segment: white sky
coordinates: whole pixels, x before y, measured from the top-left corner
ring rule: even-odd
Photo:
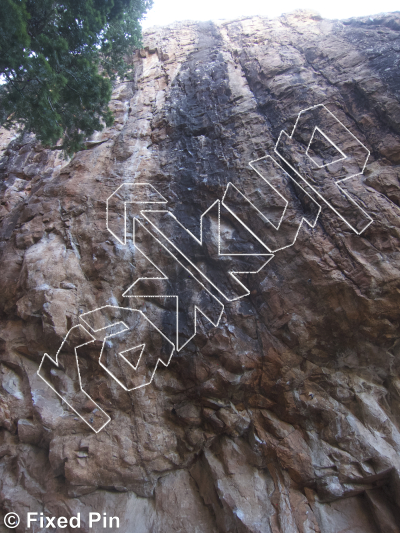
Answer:
[[[156,25],[165,25],[175,21],[184,20],[197,20],[202,21],[224,19],[232,19],[243,15],[247,16],[260,15],[272,18],[297,9],[311,9],[318,12],[325,18],[338,19],[360,16],[371,15],[379,13],[400,10],[400,0],[332,0],[328,1],[306,0],[177,0],[154,0],[154,6],[143,22],[143,29]]]

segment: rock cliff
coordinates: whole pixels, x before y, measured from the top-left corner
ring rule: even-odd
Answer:
[[[120,517],[120,531],[140,533],[234,533],[400,533],[400,13],[332,22],[310,12],[297,12],[277,19],[251,18],[213,23],[179,23],[145,32],[145,47],[135,55],[135,81],[116,85],[111,105],[116,117],[114,126],[96,135],[68,162],[58,150],[45,150],[32,139],[1,131],[1,242],[0,491],[2,512],[16,511],[22,518],[16,532],[25,531],[27,510],[54,516],[82,515],[81,531],[89,531],[87,516],[92,511]],[[318,176],[307,170],[308,185],[300,179],[301,160],[288,164],[289,148],[283,160],[274,150],[282,131],[290,135],[301,111],[320,105],[332,124],[320,124],[314,141],[298,137],[318,166]],[[346,195],[333,186],[324,162],[335,157],[320,130],[340,124],[353,144],[370,152],[366,166],[343,185]],[[117,339],[123,319],[139,334],[120,343],[97,334],[110,324]],[[285,242],[262,243],[286,215]],[[150,385],[126,376],[141,361],[145,378],[156,369]],[[47,377],[64,400],[36,373],[46,352]],[[278,189],[262,190],[262,177],[269,173]],[[154,353],[140,359],[143,336]],[[268,155],[281,165],[267,170]],[[118,355],[134,348],[133,360]],[[53,364],[60,346],[59,367]],[[139,213],[157,210],[173,213]]]

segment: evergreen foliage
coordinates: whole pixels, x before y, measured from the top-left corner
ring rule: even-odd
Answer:
[[[80,149],[84,138],[112,123],[114,117],[108,107],[114,79],[128,75],[130,68],[125,59],[134,48],[141,45],[141,28],[139,22],[144,14],[151,6],[152,0],[0,0],[0,125],[10,128],[18,125],[21,131],[34,133],[45,146],[55,145],[62,138],[61,148],[69,155]]]

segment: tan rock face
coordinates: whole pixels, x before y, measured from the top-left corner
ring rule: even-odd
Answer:
[[[399,90],[400,18],[397,14],[340,22],[325,21],[310,13],[296,13],[274,20],[256,18],[220,23],[183,23],[146,32],[144,49],[136,54],[136,80],[116,86],[111,104],[117,119],[113,127],[97,135],[69,162],[57,151],[44,150],[30,136],[21,141],[1,131],[1,242],[0,489],[2,512],[17,511],[22,517],[18,532],[26,531],[26,511],[43,512],[50,516],[82,516],[81,531],[103,530],[100,524],[89,530],[88,513],[98,512],[120,517],[120,531],[150,532],[331,533],[389,533],[400,532],[400,230],[400,94]],[[204,218],[205,241],[197,245],[177,221],[199,238],[201,215],[225,194],[229,183],[245,193],[276,225],[286,207],[280,196],[260,189],[249,162],[272,155],[281,131],[291,133],[299,112],[322,103],[371,153],[364,173],[346,181],[345,190],[373,221],[360,235],[303,183],[308,200],[296,183],[294,170],[283,166],[292,178],[277,183],[293,200],[287,230],[300,214],[316,224],[303,224],[292,246],[279,250],[257,274],[229,276],[230,269],[248,272],[262,267],[261,258],[232,259],[216,256],[218,227],[229,253],[269,252],[221,205]],[[132,184],[148,184],[164,198],[171,215],[140,215],[140,209],[154,208],[152,196],[141,197]],[[36,374],[45,352],[54,358],[61,345],[59,369],[48,360],[48,379],[64,393],[64,401]],[[311,174],[309,185],[327,193],[332,174]],[[178,267],[156,227],[186,255]],[[332,186],[331,204],[349,214],[346,197]],[[152,383],[138,389],[130,363],[144,378],[156,368]],[[260,217],[242,209],[243,222],[264,232]],[[107,229],[107,200],[121,185],[120,194],[109,201],[108,223],[122,233],[113,236]],[[141,314],[119,308],[140,309],[165,336],[158,337]],[[144,200],[145,204],[127,204],[127,229],[124,243],[123,201]],[[241,197],[231,188],[228,204],[240,210]],[[218,289],[199,286],[197,276],[207,275]],[[178,286],[181,301],[177,339],[175,295]],[[160,277],[157,266],[169,279],[134,283],[141,277]],[[168,349],[171,343],[185,347],[174,353],[167,367]],[[209,320],[199,312],[195,331],[193,306],[205,309]],[[132,244],[132,216],[139,217],[135,227],[136,249]],[[103,341],[110,322],[115,336]],[[139,360],[143,338],[149,351]],[[324,142],[316,138],[312,154]],[[131,329],[122,332],[122,317]],[[238,279],[250,293],[244,297]],[[219,300],[225,305],[219,322]]]

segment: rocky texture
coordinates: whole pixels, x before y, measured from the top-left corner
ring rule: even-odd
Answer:
[[[28,137],[21,141],[4,131],[1,138],[1,288],[0,489],[2,510],[24,513],[28,510],[59,516],[83,513],[82,531],[88,531],[87,517],[90,509],[121,517],[121,531],[149,532],[332,533],[391,533],[400,532],[400,248],[400,15],[391,14],[342,22],[323,20],[315,14],[300,12],[274,20],[255,18],[219,23],[182,23],[146,32],[144,49],[136,54],[136,81],[117,85],[113,95],[116,124],[93,139],[69,162],[58,152],[45,150]],[[278,253],[263,270],[247,279],[251,295],[227,306],[218,328],[200,320],[196,337],[145,388],[126,393],[86,355],[86,367],[91,395],[111,417],[111,422],[96,435],[35,374],[44,352],[54,355],[70,327],[78,324],[79,314],[107,304],[129,306],[131,302],[121,296],[134,279],[136,263],[133,248],[119,245],[106,230],[106,199],[124,182],[149,182],[161,192],[178,219],[198,235],[200,214],[222,196],[228,181],[244,187],[253,174],[247,162],[271,153],[281,130],[290,131],[300,110],[323,102],[372,153],[364,175],[355,178],[354,194],[375,222],[359,237],[325,206],[314,230],[303,226],[295,245]]]

